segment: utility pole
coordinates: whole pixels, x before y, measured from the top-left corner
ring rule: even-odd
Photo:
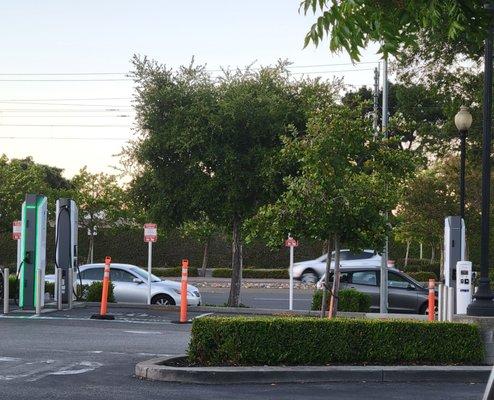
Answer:
[[[388,269],[387,265],[388,261],[388,236],[386,236],[386,240],[381,259],[382,257],[380,272],[380,313],[388,313]],[[382,127],[383,139],[388,138],[388,64],[386,56],[383,62],[383,83],[382,114]],[[386,222],[388,219],[388,215],[386,211]]]
[[[378,114],[379,110],[379,88],[380,64],[377,65],[379,66],[375,68],[374,73],[374,80],[373,103],[373,127],[376,140],[379,134],[378,124],[379,116]]]

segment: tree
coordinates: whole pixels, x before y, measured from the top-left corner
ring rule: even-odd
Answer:
[[[77,204],[79,211],[79,225],[88,230],[89,240],[87,263],[93,262],[94,237],[99,229],[125,225],[129,223],[128,214],[125,199],[125,193],[115,176],[102,173],[92,174],[84,166],[72,180],[72,197]]]
[[[398,56],[417,52],[422,59],[437,59],[445,56],[451,59],[458,55],[464,54],[475,59],[481,55],[482,44],[485,37],[488,16],[483,7],[483,1],[445,0],[441,1],[419,0],[410,1],[396,0],[302,0],[300,7],[306,15],[311,9],[314,14],[321,13],[305,37],[305,47],[312,41],[316,46],[328,35],[330,39],[329,47],[332,52],[345,50],[353,60],[358,60],[362,49],[372,42],[380,43],[380,51],[385,58],[389,54]]]
[[[375,142],[371,121],[364,114],[360,108],[332,105],[315,112],[309,122],[307,134],[286,140],[283,153],[294,154],[301,160],[299,173],[286,178],[287,189],[275,203],[263,207],[251,223],[253,236],[262,235],[273,246],[277,246],[288,233],[318,240],[334,241],[335,264],[330,316],[336,314],[339,285],[339,246],[344,243],[354,249],[367,248],[382,248],[387,230],[387,221],[383,212],[394,208],[398,201],[402,182],[414,166],[410,152],[397,148],[392,141]],[[330,249],[329,244],[326,271],[326,290],[329,283]]]
[[[203,260],[201,270],[201,276],[205,277],[209,259],[209,250],[211,239],[214,234],[218,232],[218,227],[210,221],[207,215],[203,214],[202,216],[195,220],[187,221],[182,224],[180,228],[181,235],[185,237],[190,237],[195,239],[203,245]]]
[[[308,111],[316,105],[333,101],[336,88],[318,81],[291,82],[283,62],[272,68],[231,72],[227,70],[220,79],[213,79],[203,67],[191,65],[175,72],[147,59],[134,58],[135,76],[137,85],[136,108],[140,136],[129,151],[131,156],[142,168],[142,172],[153,181],[145,183],[156,188],[155,192],[143,197],[142,201],[154,208],[151,212],[175,226],[207,216],[211,222],[232,232],[232,279],[228,305],[238,307],[241,282],[241,251],[242,241],[241,228],[245,221],[255,214],[260,206],[274,200],[283,187],[282,175],[285,168],[276,157],[281,146],[281,138],[293,129],[304,130]]]
[[[27,193],[37,193],[46,195],[50,203],[54,203],[57,198],[64,195],[70,188],[70,182],[63,177],[61,169],[54,167],[36,163],[30,158],[9,160],[5,155],[0,156],[0,230],[5,231],[10,231],[12,226],[12,221],[20,218],[21,206]]]

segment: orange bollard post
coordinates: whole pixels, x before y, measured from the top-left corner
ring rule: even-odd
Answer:
[[[428,321],[434,321],[435,319],[435,279],[429,279],[429,283],[428,288],[429,286],[428,305]]]
[[[110,278],[110,271],[111,257],[107,256],[105,259],[105,263],[103,279],[102,286],[102,292],[100,310],[100,314],[95,314],[91,316],[91,319],[100,319],[113,320],[115,319],[113,315],[107,315],[107,307],[108,297]]]
[[[180,314],[180,318],[179,323],[187,323],[187,287],[188,273],[189,259],[182,259],[182,267],[181,290],[181,299]]]

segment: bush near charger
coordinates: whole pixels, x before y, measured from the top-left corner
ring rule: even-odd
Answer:
[[[242,272],[242,277],[245,278],[268,279],[289,279],[288,269],[261,269],[245,268]],[[215,268],[212,272],[212,277],[225,278],[230,278],[232,272],[231,268]]]
[[[371,297],[367,294],[359,292],[354,289],[343,289],[339,291],[338,298],[338,311],[351,312],[370,312],[371,301]],[[323,291],[321,290],[315,290],[313,296],[312,301],[311,310],[321,310]],[[328,299],[327,303],[329,308],[330,297],[328,295]]]
[[[16,274],[10,274],[9,277],[9,298],[12,299],[18,299],[19,293],[19,283]],[[55,283],[53,282],[45,282],[45,293],[49,293],[52,298],[54,297],[54,293]]]
[[[86,301],[91,302],[101,302],[102,288],[103,282],[97,281],[90,284],[87,288]],[[115,302],[114,293],[114,286],[111,281],[109,285],[108,296],[108,302],[113,303]]]
[[[180,267],[173,267],[169,268],[153,268],[152,271],[153,274],[159,277],[181,277],[182,268]],[[189,267],[188,270],[188,276],[191,277],[197,277],[198,275],[198,268],[194,267]]]
[[[188,351],[189,362],[207,366],[216,365],[307,365],[350,364],[356,363],[386,365],[409,364],[482,364],[484,357],[484,349],[478,327],[473,324],[428,322],[404,320],[389,320],[327,319],[304,317],[205,317],[193,320],[191,340]]]

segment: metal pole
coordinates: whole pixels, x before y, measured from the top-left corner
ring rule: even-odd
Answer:
[[[152,261],[152,243],[150,240],[148,243],[148,297],[147,302],[149,306],[151,303],[151,281]]]
[[[290,280],[289,285],[289,311],[293,310],[293,274],[294,254],[294,247],[290,245],[290,272],[289,276]]]
[[[4,277],[3,275],[4,282],[3,280],[4,289],[3,310],[3,314],[8,314],[9,312],[9,268],[4,268]]]
[[[453,321],[454,307],[455,301],[454,288],[452,287],[448,287],[447,289],[448,295],[447,314],[447,321],[451,322]]]
[[[492,300],[494,296],[490,288],[489,271],[490,262],[489,255],[489,228],[490,207],[491,151],[491,123],[492,101],[493,36],[494,32],[493,18],[494,14],[494,5],[492,0],[484,5],[488,13],[489,21],[489,26],[487,36],[485,42],[485,55],[484,62],[485,66],[484,77],[484,95],[483,118],[483,140],[482,163],[482,194],[481,229],[481,249],[480,272],[480,281],[478,291],[473,295],[474,301],[467,307],[467,314],[477,316],[494,316],[494,303]]]
[[[423,257],[423,245],[421,241],[420,246],[420,259],[424,258]]]
[[[41,295],[42,297],[41,290],[41,286],[42,288],[41,281],[41,270],[38,266],[38,268],[36,268],[36,293],[37,295],[35,300],[36,302],[36,315],[39,316],[41,315]]]
[[[438,286],[438,321],[443,321],[444,307],[444,301],[443,290],[444,284],[441,284],[441,282]]]
[[[66,273],[67,277],[67,281],[66,286],[67,294],[68,310],[72,309],[73,305],[72,306],[73,296],[74,285],[73,272],[73,268],[68,268]]]
[[[386,236],[386,243],[382,255],[380,274],[381,277],[380,282],[380,313],[388,313],[388,271],[387,267],[388,253],[388,236]],[[388,68],[387,59],[385,58],[383,62],[383,97],[382,102],[383,106],[382,115],[382,131],[385,139],[387,138],[388,116]],[[386,211],[386,222],[388,219],[388,215]]]
[[[21,251],[21,241],[19,238],[17,241],[17,258],[16,273],[18,277],[19,275],[19,270],[22,262]]]
[[[460,215],[463,221],[464,220],[465,214],[465,175],[466,143],[466,139],[467,131],[461,131],[460,134],[461,151],[460,160]]]
[[[62,310],[62,296],[63,298],[62,291],[62,275],[63,277],[62,271],[60,268],[56,268],[55,271],[56,276],[55,293],[57,301],[57,308],[59,311]]]

